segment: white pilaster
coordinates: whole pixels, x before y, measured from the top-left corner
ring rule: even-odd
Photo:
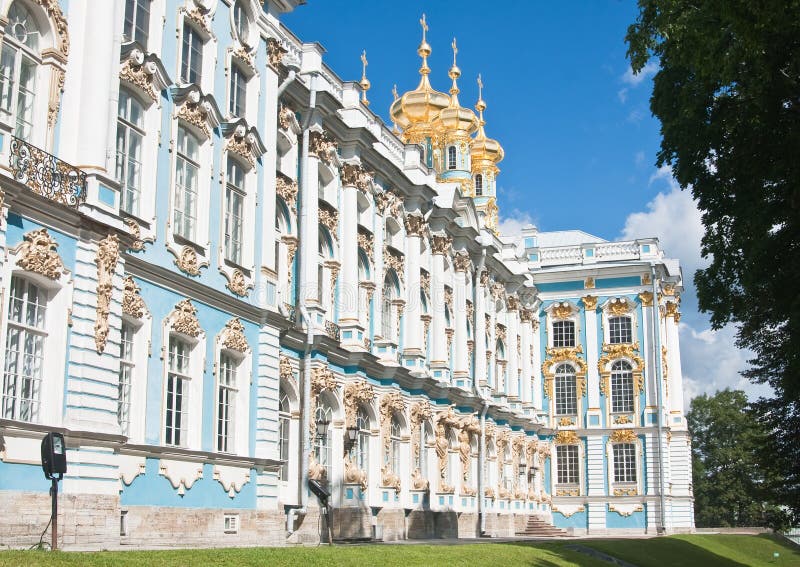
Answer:
[[[466,301],[467,288],[466,277],[466,269],[458,269],[466,266],[456,266],[454,278],[454,308],[455,328],[454,363],[453,367],[454,379],[466,379],[469,375],[468,351],[467,342],[467,324]]]

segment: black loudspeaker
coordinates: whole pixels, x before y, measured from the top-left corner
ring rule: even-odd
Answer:
[[[42,440],[41,447],[41,460],[42,468],[47,479],[57,478],[59,481],[67,471],[66,450],[63,434],[51,432],[46,435]]]
[[[326,506],[327,501],[331,495],[330,491],[323,483],[318,480],[314,479],[309,479],[308,484],[310,489],[320,500]]]

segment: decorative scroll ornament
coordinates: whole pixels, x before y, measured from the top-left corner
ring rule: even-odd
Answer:
[[[615,316],[622,316],[626,315],[631,311],[631,307],[625,299],[621,298],[613,298],[606,307],[610,315]]]
[[[222,343],[223,347],[242,353],[248,352],[250,348],[246,337],[244,333],[244,327],[239,318],[238,317],[230,320],[225,326],[223,333],[223,338]]]
[[[433,234],[431,238],[431,253],[437,255],[447,255],[451,252],[452,246],[452,237],[445,235],[437,235]]]
[[[189,299],[185,299],[176,304],[172,314],[174,318],[171,328],[176,332],[184,334],[193,337],[199,336],[202,332],[199,321],[197,317],[197,311]]]
[[[318,217],[319,223],[326,227],[330,233],[332,237],[336,238],[338,227],[338,212],[334,209],[326,205],[323,205],[321,201],[318,211]]]
[[[278,122],[281,129],[288,131],[291,127],[294,120],[296,120],[295,111],[290,107],[281,103],[280,109],[278,115]]]
[[[506,307],[507,311],[518,311],[520,308],[520,301],[518,297],[514,295],[508,295],[506,299]]]
[[[247,130],[243,124],[238,124],[226,142],[225,150],[228,152],[238,155],[249,163],[252,168],[256,163],[256,152],[255,148],[257,144],[255,136],[252,132],[248,133]]]
[[[464,251],[458,251],[454,256],[454,263],[455,271],[460,272],[466,272],[470,270],[471,266],[471,260],[468,252]]]
[[[250,49],[243,45],[240,45],[234,49],[230,50],[232,57],[237,59],[244,64],[253,71],[257,71],[256,70],[253,54]]]
[[[152,242],[152,238],[148,239],[141,239],[141,228],[135,220],[131,218],[125,218],[123,222],[129,229],[133,237],[133,239],[128,249],[136,252],[144,250],[145,240]]]
[[[401,481],[398,475],[393,471],[390,463],[386,463],[381,470],[381,486],[386,487],[392,488],[398,493],[401,489]]]
[[[653,292],[645,291],[638,294],[641,301],[643,307],[651,307],[653,304]]]
[[[546,359],[542,364],[542,372],[545,378],[545,395],[553,400],[554,374],[555,368],[559,362],[567,362],[571,364],[575,370],[576,386],[576,394],[578,398],[582,397],[585,391],[587,366],[585,361],[578,356],[583,351],[581,346],[576,347],[552,348],[546,348]]]
[[[140,289],[136,284],[132,276],[126,276],[123,281],[123,289],[124,291],[122,305],[122,313],[135,318],[142,318],[147,311],[147,309],[143,299],[140,295]]]
[[[584,288],[587,289],[594,289],[595,287],[595,279],[592,277],[587,277],[584,282]]]
[[[368,486],[367,481],[367,476],[366,472],[359,469],[352,461],[349,455],[344,457],[344,482],[350,484],[359,484],[362,490],[366,490]]]
[[[505,343],[506,339],[507,331],[505,326],[499,323],[495,323],[495,334],[496,340],[499,340]]]
[[[345,386],[344,391],[345,419],[345,427],[354,427],[356,423],[356,416],[359,405],[371,403],[375,396],[372,386],[365,381],[361,380],[362,381],[350,382]]]
[[[574,426],[575,422],[573,417],[561,417],[558,421],[558,425],[562,427],[570,426]]]
[[[598,300],[597,296],[588,295],[581,298],[581,300],[584,305],[586,311],[595,311],[597,306]]]
[[[404,260],[401,254],[386,246],[385,245],[383,254],[384,264],[384,274],[390,269],[394,270],[401,281],[404,279]]]
[[[438,460],[440,474],[439,483],[439,492],[446,493],[450,493],[454,492],[454,487],[446,483],[449,445],[448,434],[449,430],[458,426],[458,421],[455,412],[451,406],[446,410],[442,411],[437,415],[435,448]]]
[[[633,429],[617,429],[612,432],[609,438],[609,443],[633,443],[637,441],[637,437]]]
[[[665,307],[665,316],[669,318],[670,317],[674,318],[676,324],[680,319],[679,305],[677,302],[667,301]]]
[[[283,199],[284,203],[289,207],[292,212],[296,212],[296,206],[298,191],[298,186],[296,181],[289,178],[282,173],[278,172],[276,175],[276,194]]]
[[[336,377],[328,367],[324,366],[322,367],[317,367],[312,370],[311,383],[312,396],[315,396],[325,390],[332,391],[337,387]]]
[[[474,305],[471,300],[467,300],[466,303],[466,308],[467,320],[471,322],[474,317]]]
[[[365,253],[370,263],[371,263],[373,258],[374,252],[374,237],[359,226],[359,230],[357,236],[358,247],[362,249]]]
[[[644,360],[638,355],[639,347],[639,342],[624,344],[603,344],[602,350],[603,354],[598,360],[597,365],[601,377],[600,384],[601,391],[607,398],[610,394],[611,364],[614,360],[624,359],[630,361],[633,367],[632,372],[634,384],[634,391],[638,393],[642,392],[644,387],[643,373],[644,369]]]
[[[416,236],[418,237],[423,235],[425,227],[425,222],[423,216],[420,214],[408,214],[405,218],[405,228],[407,236]]]
[[[100,241],[95,261],[97,268],[97,284],[96,293],[97,297],[96,318],[94,328],[96,349],[98,353],[104,352],[109,331],[108,318],[110,310],[110,303],[113,286],[113,277],[119,256],[119,239],[116,234],[112,234]]]
[[[573,445],[581,443],[574,430],[561,430],[554,438],[553,442],[557,445]]]
[[[505,297],[506,291],[504,283],[499,282],[493,282],[491,288],[491,294],[494,299],[498,300]]]
[[[559,302],[554,304],[551,311],[555,319],[565,319],[571,317],[574,311],[574,308],[572,304],[568,302]]]
[[[453,310],[453,289],[448,286],[444,286],[444,300],[445,304],[452,313]]]
[[[236,295],[243,297],[247,295],[249,287],[250,288],[254,286],[248,283],[242,271],[237,268],[233,270],[226,285],[227,288]]]
[[[523,322],[533,322],[534,318],[534,310],[524,308],[520,310],[520,320]]]
[[[284,355],[279,356],[279,377],[284,380],[291,383],[294,381],[294,371],[290,359]]]
[[[158,102],[158,96],[154,82],[157,71],[157,67],[155,63],[151,61],[145,61],[144,53],[138,49],[132,49],[120,68],[119,76],[120,80],[126,81],[139,89],[143,92],[154,102]]]
[[[379,213],[379,214],[383,215],[390,203],[392,197],[390,192],[385,191],[380,193],[376,193],[374,198],[376,207]]]
[[[202,131],[206,137],[210,137],[209,118],[213,117],[213,109],[210,102],[201,98],[199,90],[195,88],[189,93],[184,102],[180,107],[177,116]]]
[[[329,165],[333,164],[337,153],[337,146],[331,137],[326,132],[311,131],[309,137],[309,149],[310,153],[316,156],[320,160]]]
[[[618,415],[614,417],[614,424],[630,424],[631,422],[631,418],[628,414],[624,414],[622,415]]]
[[[426,294],[430,294],[430,286],[431,280],[430,273],[422,269],[420,271],[420,287]]]
[[[192,276],[196,276],[200,274],[200,268],[199,259],[197,253],[193,247],[186,244],[182,249],[178,257],[176,258],[175,263],[178,268],[185,273]]]
[[[283,47],[277,39],[270,37],[267,40],[267,47],[268,63],[272,68],[277,69],[281,63],[284,56],[288,51]]]
[[[340,175],[343,187],[351,186],[357,188],[364,193],[368,194],[373,185],[373,174],[365,170],[361,165],[344,163],[340,169]]]
[[[65,272],[63,261],[56,251],[58,244],[50,235],[47,229],[43,228],[29,232],[24,235],[24,241],[17,249],[18,258],[17,265],[24,270],[34,272],[53,280],[59,279],[61,274]]]

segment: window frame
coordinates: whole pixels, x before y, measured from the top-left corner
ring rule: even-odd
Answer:
[[[115,168],[115,174],[120,185],[120,210],[135,217],[142,218],[142,187],[144,183],[145,169],[144,165],[147,148],[147,135],[146,125],[148,105],[144,104],[129,88],[119,87],[116,140],[117,141]],[[131,161],[137,164],[138,168],[136,187],[130,187],[128,181],[128,171]],[[138,136],[139,152],[138,160],[131,158],[130,143],[132,136]],[[141,119],[139,125],[131,119],[131,109],[134,104],[138,105]],[[124,130],[124,151],[120,151],[120,129]],[[126,99],[125,109],[126,117],[120,112],[123,95]],[[135,201],[135,206],[127,206],[130,194]],[[120,164],[121,158],[124,163]]]
[[[42,75],[43,61],[42,52],[50,46],[44,39],[50,30],[43,31],[34,12],[37,8],[19,0],[14,0],[9,9],[9,19],[0,51],[0,91],[6,91],[5,84],[8,80],[10,94],[7,105],[3,105],[4,94],[0,99],[0,111],[4,116],[4,121],[10,125],[13,136],[40,146],[38,133],[40,129],[37,125],[37,118],[42,115],[42,100],[47,98],[36,94],[47,90],[37,87],[40,82],[46,87],[50,81]],[[35,46],[28,45],[27,41],[20,41],[8,28],[14,24],[10,18],[12,8],[24,10],[33,21],[36,27],[37,42]],[[33,72],[27,73],[31,80],[23,89],[29,94],[30,102],[25,107],[28,113],[28,121],[20,117],[20,93],[22,82],[23,63]],[[1,62],[6,59],[6,54],[12,54],[13,75],[6,76],[3,72],[4,66]],[[21,123],[27,125],[27,129],[20,130]]]
[[[150,0],[126,0],[123,24],[123,43],[134,41],[140,44],[147,51],[150,32],[150,19],[153,2]],[[139,15],[143,9],[147,15],[144,20],[145,28],[139,28]],[[138,36],[139,30],[144,34],[143,38]],[[129,26],[131,33],[128,33]],[[129,20],[129,12],[131,13]]]
[[[447,170],[452,171],[457,169],[457,148],[453,145],[447,146]]]
[[[204,50],[207,40],[204,33],[197,29],[188,19],[184,18],[182,24],[181,33],[180,52],[178,59],[178,80],[183,84],[195,84],[202,87],[204,72]],[[191,55],[194,51],[195,55]]]
[[[566,417],[577,416],[579,411],[579,407],[577,377],[577,372],[574,366],[568,363],[561,363],[555,368],[553,380],[553,415],[557,417]],[[569,369],[568,371],[562,372],[562,369]],[[566,381],[571,378],[571,383]],[[559,397],[564,398],[559,401]]]

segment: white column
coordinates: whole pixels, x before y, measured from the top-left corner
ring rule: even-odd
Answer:
[[[506,390],[511,402],[519,402],[519,375],[518,370],[519,366],[518,341],[518,299],[512,296],[508,298],[506,315],[507,327],[507,370],[506,375],[507,377]]]
[[[422,216],[418,214],[408,214],[405,220],[406,239],[405,244],[405,259],[406,301],[403,320],[404,326],[403,357],[423,358],[419,361],[420,367],[424,365],[424,354],[422,350],[422,324],[420,318],[421,313],[420,292],[420,265],[421,239],[424,223]]]
[[[466,278],[469,265],[469,255],[457,254],[455,262],[454,289],[454,306],[455,328],[454,363],[453,367],[454,379],[463,379],[469,376],[468,348],[466,300],[467,288]]]
[[[432,238],[432,248],[431,301],[430,310],[433,317],[432,321],[431,340],[432,346],[431,369],[437,379],[449,379],[449,375],[445,315],[445,295],[444,291],[445,275],[445,255],[449,253],[451,245],[449,238],[445,236],[434,236]]]
[[[520,329],[521,343],[520,350],[521,356],[520,365],[522,372],[520,399],[525,406],[530,406],[532,401],[531,389],[533,380],[531,364],[532,316],[532,312],[527,309],[523,309],[520,313]]]
[[[266,147],[271,149],[262,156],[263,169],[261,167],[260,191],[259,200],[262,218],[260,228],[261,236],[261,262],[263,266],[275,271],[277,276],[278,269],[275,256],[275,228],[276,200],[275,196],[277,161],[277,152],[271,150],[277,147],[277,127],[278,99],[277,95],[278,83],[278,72],[273,66],[267,65],[265,70],[261,97],[263,101],[263,114],[259,115],[259,130],[264,133],[264,140]]]
[[[597,297],[587,295],[581,299],[584,306],[584,321],[586,332],[586,358],[588,367],[587,374],[588,412],[594,411],[597,416],[600,412],[600,401],[599,372],[597,366],[597,361],[599,357],[597,343],[597,319],[596,315]],[[600,421],[595,425],[600,426]]]
[[[543,406],[542,393],[541,356],[540,322],[538,318],[538,308],[533,312],[532,327],[532,344],[533,348],[532,365],[532,387],[533,393],[532,402],[535,409],[542,410]]]
[[[372,326],[375,335],[382,336],[382,300],[384,280],[384,265],[383,258],[385,222],[385,209],[377,208],[380,214],[375,216],[375,223],[373,227],[374,240],[373,253],[373,259],[374,272],[372,276],[375,286],[372,302]]]
[[[485,323],[486,301],[485,297],[486,289],[486,281],[484,273],[488,279],[488,271],[476,275],[474,284],[477,286],[474,309],[475,313],[474,330],[474,350],[475,360],[473,380],[476,380],[478,385],[486,386],[487,371],[486,352],[487,348],[486,339],[486,321]]]
[[[70,50],[64,88],[63,103],[60,114],[59,147],[56,152],[59,157],[92,173],[102,173],[113,172],[114,153],[106,151],[112,146],[116,130],[116,123],[120,45],[116,31],[121,28],[123,2],[95,2],[88,0],[72,0],[69,5],[68,18],[70,30],[92,30],[88,33],[70,33]],[[48,96],[45,91],[38,96]]]
[[[680,358],[679,339],[679,327],[680,313],[676,310],[672,315],[667,317],[666,322],[667,373],[668,382],[669,405],[670,415],[682,415],[684,400],[683,396],[681,362]],[[670,425],[674,425],[671,421]]]
[[[356,186],[356,182],[361,169],[358,165],[346,163],[342,167],[341,172],[342,188],[340,224],[341,252],[342,266],[340,274],[339,297],[339,324],[343,327],[358,325],[358,238],[357,233],[358,201],[358,190]]]
[[[317,152],[321,150],[322,130],[320,126],[316,125],[309,134],[309,150],[303,174],[300,196],[301,207],[300,212],[301,219],[300,228],[300,265],[299,298],[304,302],[308,301],[312,306],[316,304],[321,307],[322,298],[317,297],[318,287],[318,275],[317,271],[319,227],[318,223],[319,165],[319,158]]]
[[[645,363],[645,375],[646,385],[645,392],[646,406],[656,408],[658,398],[657,395],[655,375],[655,369],[652,364],[653,320],[652,314],[653,296],[651,292],[643,292],[639,294],[642,306],[643,338],[642,352]]]

